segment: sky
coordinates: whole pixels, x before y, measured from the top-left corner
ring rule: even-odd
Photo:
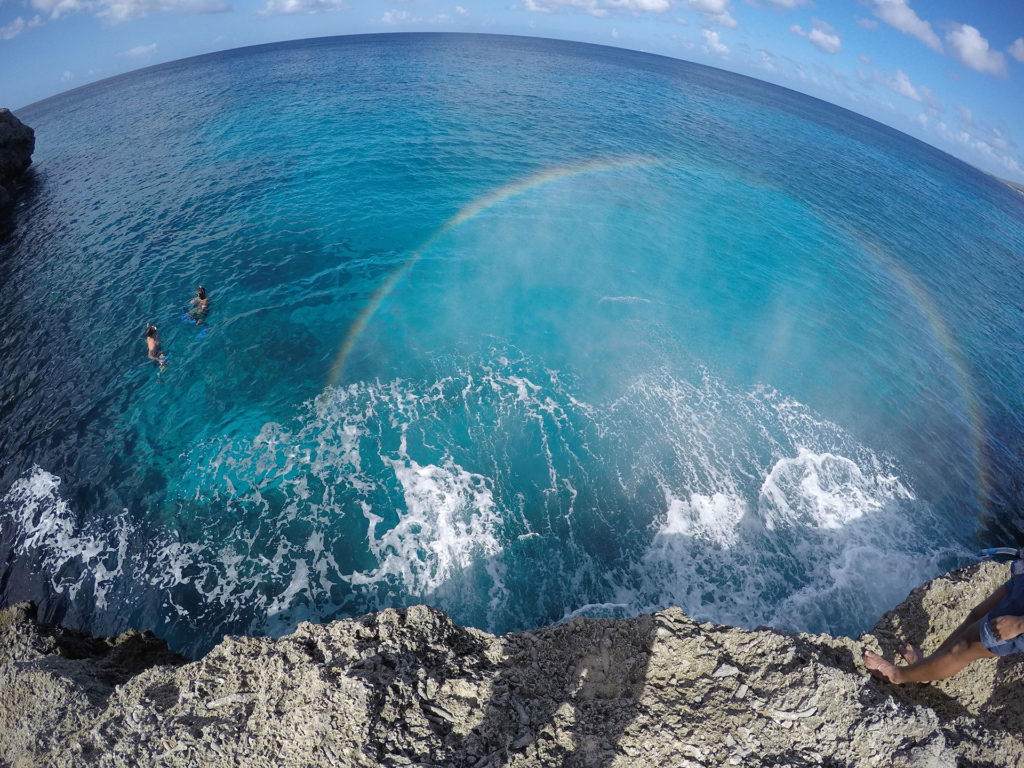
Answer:
[[[1024,183],[1024,0],[543,0],[92,0],[0,0],[0,104],[13,110],[63,91],[144,66],[200,54],[260,43],[334,35],[419,31],[484,32],[575,40],[645,51],[726,69],[797,90],[878,120],[1000,177]]]

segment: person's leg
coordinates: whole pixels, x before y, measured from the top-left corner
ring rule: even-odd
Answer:
[[[887,661],[878,655],[866,650],[863,656],[864,665],[873,673],[897,684],[909,682],[927,682],[944,679],[955,674],[968,664],[978,659],[996,656],[982,645],[980,638],[980,627],[982,619],[978,619],[967,627],[954,642],[944,643],[937,651],[926,658],[904,667],[900,667]]]
[[[974,607],[965,619],[927,659],[944,653],[957,643],[973,624],[982,619],[996,608],[1008,594],[1007,586],[1003,585],[992,593],[983,601]],[[927,660],[917,647],[909,643],[905,643],[900,649],[900,654],[908,666]]]

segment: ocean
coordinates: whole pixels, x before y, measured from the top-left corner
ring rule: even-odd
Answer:
[[[760,81],[677,60],[590,44],[488,35],[406,34],[315,39],[234,50],[152,67],[74,90],[17,111],[38,136],[32,174],[17,206],[0,225],[0,604],[35,599],[44,619],[103,634],[148,627],[184,654],[199,656],[227,634],[284,634],[304,620],[324,621],[425,602],[459,621],[497,634],[585,616],[629,616],[675,604],[700,620],[857,635],[922,581],[972,561],[979,546],[1021,545],[1024,438],[1024,195],[926,144],[848,111]],[[167,366],[146,359],[145,324],[157,325]],[[183,309],[202,283],[212,303],[199,325]]]

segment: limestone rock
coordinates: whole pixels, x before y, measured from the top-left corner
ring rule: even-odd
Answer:
[[[986,565],[950,574],[920,588],[861,639],[740,629],[696,622],[675,608],[626,620],[578,618],[567,624],[498,637],[456,625],[442,612],[420,606],[320,625],[304,624],[283,638],[227,638],[204,658],[189,664],[167,652],[153,637],[136,633],[108,641],[38,624],[27,603],[0,612],[0,765],[31,766],[456,766],[532,768],[539,766],[885,766],[916,768],[964,765],[1024,766],[1024,724],[1020,704],[1024,668],[1012,658],[984,661],[939,685],[894,687],[866,676],[859,657],[865,646],[889,652],[901,637],[936,645],[982,597],[1006,578],[1006,567]]]
[[[35,144],[35,138],[33,129],[25,125],[8,109],[0,108],[0,210],[13,203],[13,193],[16,180],[29,167]]]

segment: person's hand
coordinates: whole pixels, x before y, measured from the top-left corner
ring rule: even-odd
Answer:
[[[1024,633],[1024,616],[1012,616],[1008,615],[997,617],[991,620],[990,623],[994,636],[1002,642],[1008,641]]]

